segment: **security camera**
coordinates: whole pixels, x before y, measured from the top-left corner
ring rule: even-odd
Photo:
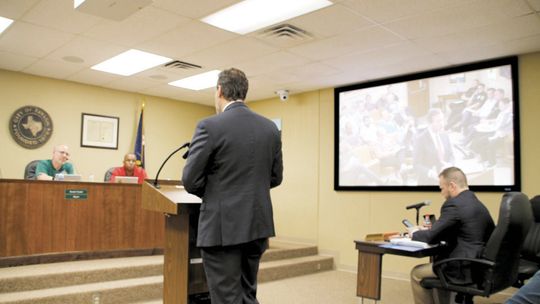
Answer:
[[[289,91],[287,90],[279,90],[275,92],[279,97],[281,101],[285,101],[288,100],[289,96]]]

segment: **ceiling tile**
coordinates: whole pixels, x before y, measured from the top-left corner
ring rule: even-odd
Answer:
[[[156,83],[149,80],[140,78],[132,77],[122,77],[107,83],[102,86],[118,90],[134,92],[140,92],[147,88],[153,87],[157,85]]]
[[[195,19],[200,19],[215,12],[231,5],[239,1],[236,0],[214,0],[210,1],[192,0],[153,0],[153,6],[168,10],[177,14],[187,17]]]
[[[540,12],[540,0],[527,0],[528,2],[535,11]]]
[[[470,3],[470,0],[457,0],[453,1],[439,0],[432,0],[428,1],[422,0],[411,0],[407,1],[397,0],[372,0],[368,1],[344,0],[339,3],[362,15],[378,23],[385,23],[406,17],[427,14],[432,14],[433,11],[450,8],[462,3]]]
[[[87,67],[90,67],[114,56],[127,50],[126,48],[89,38],[78,36],[65,45],[57,49],[45,57],[45,59],[52,60],[57,60],[61,61],[63,57],[70,56],[78,57],[84,60],[84,62],[80,64]]]
[[[423,49],[414,43],[407,41],[402,41],[401,43],[387,47],[369,51],[367,52],[357,52],[346,55],[324,60],[324,63],[342,70],[343,71],[350,69],[363,69],[372,70],[386,64],[392,64],[407,60],[410,58],[421,57],[426,57],[432,55],[430,52]],[[381,58],[385,58],[382,61]]]
[[[235,66],[245,72],[248,77],[258,75],[264,73],[275,71],[283,71],[285,68],[297,66],[306,64],[310,62],[310,60],[284,51],[281,51],[248,61],[236,64]]]
[[[415,40],[415,43],[435,53],[447,53],[450,51],[458,51],[464,48],[480,48],[502,42],[540,34],[540,19],[533,15],[529,15],[522,17],[518,17],[504,20],[497,23],[477,28],[474,31],[470,30],[459,31],[445,36],[420,39]]]
[[[498,44],[490,46],[485,46],[481,48],[475,47],[467,47],[449,52],[441,52],[439,56],[443,57],[453,64],[458,64],[469,63],[478,61],[482,61],[494,58],[502,57],[506,56],[515,55],[512,51],[503,44]]]
[[[173,99],[182,101],[191,102],[213,106],[214,104],[214,89],[208,89],[200,91],[194,91],[180,88],[172,86],[166,84],[162,84],[141,90],[141,93],[147,94],[155,96],[160,96]]]
[[[181,60],[185,56],[226,41],[238,37],[238,35],[230,32],[221,30],[217,28],[198,21],[193,21],[161,35],[156,38],[149,40],[139,45],[145,49],[166,56]]]
[[[68,33],[80,33],[89,29],[100,21],[101,19],[97,17],[79,12],[73,9],[73,0],[48,0],[39,2],[31,11],[24,15],[22,20],[33,24],[55,29]]]
[[[6,51],[39,58],[43,57],[66,43],[75,37],[71,34],[69,34],[44,28],[24,22],[19,21],[11,25],[9,29],[0,36],[0,51]]]
[[[288,22],[301,28],[318,37],[328,37],[345,33],[372,26],[374,25],[374,23],[348,8],[342,5],[336,4],[293,19]]]
[[[185,61],[198,63],[207,67],[214,67],[218,68],[223,67],[228,67],[233,64],[244,62],[251,59],[258,58],[277,51],[278,49],[270,46],[250,37],[239,37],[213,47],[205,49],[185,57]]]
[[[212,106],[214,90],[191,91],[169,86],[168,82],[210,70],[236,66],[246,71],[250,82],[249,100],[277,97],[275,91],[279,89],[290,89],[292,94],[305,91],[388,77],[513,54],[517,55],[540,51],[540,0],[361,0],[334,0],[335,5],[286,21],[312,34],[307,39],[279,39],[261,35],[260,31],[241,36],[202,23],[198,19],[241,0],[153,0],[152,4],[120,22],[105,19],[71,10],[71,0],[0,0],[0,15],[16,20],[0,37],[0,68],[16,71],[25,71],[42,76],[62,78],[72,81],[105,87],[113,83],[120,89]],[[158,67],[127,77],[91,70],[91,66],[130,48],[134,48],[203,66],[200,70]],[[61,59],[67,56],[83,58],[84,62],[74,63]]]
[[[93,85],[102,86],[119,78],[123,76],[113,74],[94,70],[88,69],[76,73],[66,78],[66,80],[74,81],[76,82],[85,83]]]
[[[533,53],[533,52],[537,52],[540,45],[540,35],[535,35],[537,36],[532,36],[518,39],[507,42],[502,45],[507,48],[509,53],[513,54],[513,55]]]
[[[483,0],[469,3],[466,5],[461,5],[446,9],[402,19],[384,25],[390,30],[403,36],[408,39],[413,39],[434,37],[448,35],[457,32],[468,30],[474,31],[476,28],[500,22],[507,19],[532,13],[532,11],[523,0],[503,0],[495,1]],[[479,14],[480,10],[483,13]]]
[[[94,39],[122,45],[132,48],[138,44],[146,41],[164,33],[190,21],[191,20],[151,6],[143,9],[126,19],[120,22],[107,20],[103,19],[100,23],[82,34]]]
[[[23,70],[22,72],[31,74],[53,78],[58,79],[65,79],[66,77],[84,69],[80,64],[76,64],[67,62],[63,62],[48,60],[41,60],[36,62]]]
[[[332,67],[323,63],[316,62],[296,67],[289,68],[281,72],[284,73],[291,74],[296,76],[300,79],[311,78],[311,77],[328,78],[332,75],[339,73],[340,71],[339,69]]]
[[[38,58],[23,55],[19,54],[0,51],[0,68],[13,71],[22,71],[22,70],[38,60]]]
[[[371,27],[371,28],[360,30],[330,38],[317,41],[296,47],[290,49],[290,52],[315,60],[322,60],[330,58],[342,56],[350,53],[362,51],[367,51],[399,43],[403,40],[394,34],[381,27]]]
[[[0,0],[0,16],[6,17],[15,20],[19,19],[22,16],[40,0]]]

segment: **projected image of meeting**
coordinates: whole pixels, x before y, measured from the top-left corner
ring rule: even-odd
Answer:
[[[473,64],[344,87],[335,89],[336,107],[336,151],[335,190],[350,190],[367,188],[375,190],[396,187],[414,187],[425,190],[438,188],[438,175],[445,167],[456,166],[462,169],[470,179],[469,184],[479,190],[517,190],[520,186],[519,174],[518,123],[517,61],[514,57]]]

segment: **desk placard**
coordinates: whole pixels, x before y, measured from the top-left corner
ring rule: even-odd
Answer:
[[[88,197],[88,193],[87,189],[66,189],[64,192],[64,197],[65,199],[74,200],[86,200]]]

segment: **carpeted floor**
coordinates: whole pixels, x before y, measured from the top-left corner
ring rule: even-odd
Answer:
[[[259,284],[258,293],[258,298],[261,304],[346,304],[357,304],[362,303],[360,298],[356,297],[356,274],[342,271],[327,271],[314,274],[302,276]],[[409,281],[384,278],[382,280],[382,294],[380,304],[413,304],[411,288]],[[476,304],[502,304],[516,289],[510,289],[501,293],[494,295],[489,298],[474,297]],[[373,300],[365,299],[364,303],[375,303]]]

